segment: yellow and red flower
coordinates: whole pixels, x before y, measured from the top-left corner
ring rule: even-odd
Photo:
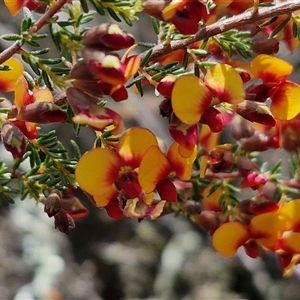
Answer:
[[[289,120],[295,117],[300,111],[298,100],[300,92],[300,86],[297,84],[286,79],[292,72],[293,66],[283,60],[267,55],[261,54],[252,61],[250,65],[250,69],[255,78],[260,78],[263,82],[262,84],[252,87],[248,92],[256,95],[254,101],[264,101],[270,97],[272,101],[270,109],[275,118],[281,120]]]
[[[137,218],[142,218],[146,216],[153,218],[159,216],[162,211],[165,202],[153,200],[153,193],[147,194],[143,191],[143,187],[140,182],[140,178],[147,176],[147,171],[140,170],[139,168],[147,150],[153,146],[158,146],[157,140],[153,133],[147,129],[143,128],[131,128],[125,132],[119,141],[116,150],[101,148],[94,148],[82,156],[78,163],[75,174],[77,182],[82,189],[92,197],[96,205],[100,207],[105,207],[109,205],[109,210],[110,215],[119,215],[117,210],[119,205],[125,214],[130,217]],[[163,168],[158,164],[157,169]]]
[[[171,98],[173,110],[176,116],[184,123],[188,125],[193,125],[199,122],[206,111],[213,106],[225,102],[232,104],[236,104],[241,102],[245,99],[245,94],[243,86],[243,82],[237,71],[232,67],[226,64],[218,64],[211,67],[207,72],[204,81],[193,75],[183,75],[176,80],[172,93],[172,97]]]
[[[175,202],[177,198],[175,186],[173,184],[168,178],[177,177],[182,180],[188,180],[191,178],[193,165],[197,152],[197,147],[195,146],[192,152],[187,158],[180,155],[179,150],[180,144],[174,142],[169,149],[167,155],[164,154],[157,145],[151,146],[145,153],[141,162],[139,170],[138,177],[141,186],[146,193],[150,193],[156,190],[164,200],[171,202]],[[156,169],[152,167],[154,160],[157,165]]]
[[[266,250],[277,252],[279,261],[283,268],[289,270],[295,264],[299,264],[300,244],[300,218],[299,214],[300,206],[300,199],[295,199],[288,202],[283,200],[278,204],[268,201],[255,205],[250,205],[248,211],[253,213],[248,224],[237,220],[227,222],[218,227],[213,234],[212,242],[217,251],[224,256],[228,257],[235,254],[239,247],[244,246],[246,252],[249,256],[254,258],[260,255],[260,247]]]

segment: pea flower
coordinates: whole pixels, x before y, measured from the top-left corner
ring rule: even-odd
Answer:
[[[248,92],[256,95],[254,100],[259,101],[264,101],[269,97],[272,101],[270,108],[271,112],[276,119],[283,120],[289,120],[295,117],[300,112],[298,100],[300,92],[300,86],[297,84],[286,79],[292,72],[293,66],[283,60],[268,55],[262,54],[256,57],[250,64],[250,70],[256,78],[260,78],[263,82],[262,84],[252,87]]]
[[[138,176],[139,182],[146,193],[150,193],[156,190],[160,193],[161,189],[165,191],[165,195],[164,201],[165,200],[172,202],[176,201],[176,195],[175,186],[168,180],[171,178],[177,177],[182,180],[189,180],[191,176],[194,160],[196,159],[197,147],[195,146],[190,156],[186,157],[181,156],[179,152],[179,144],[175,142],[170,147],[166,156],[158,146],[154,145],[148,148],[144,155],[140,165]],[[157,167],[153,168],[153,161],[156,161]],[[169,195],[166,191],[169,190]],[[173,195],[175,195],[175,200],[173,196]]]
[[[236,70],[232,67],[226,64],[218,64],[211,67],[207,72],[203,81],[196,76],[192,75],[184,75],[178,78],[175,83],[172,92],[171,101],[174,113],[182,122],[188,125],[193,125],[199,122],[201,118],[210,107],[225,102],[232,104],[238,104],[244,100],[245,96],[242,79]]]
[[[118,202],[126,215],[135,218],[142,218],[146,216],[155,217],[159,215],[162,211],[164,202],[159,202],[153,201],[153,194],[146,195],[143,190],[138,178],[140,172],[139,167],[147,150],[152,146],[158,146],[157,140],[153,133],[147,129],[143,128],[131,128],[123,134],[118,143],[115,151],[111,149],[103,148],[94,148],[83,155],[79,161],[74,174],[79,185],[90,196],[97,207],[105,207],[109,204],[109,212],[112,214],[119,214],[114,208]]]

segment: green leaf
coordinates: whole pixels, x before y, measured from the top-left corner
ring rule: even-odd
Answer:
[[[21,39],[21,36],[17,34],[5,34],[1,36],[1,38],[7,41],[16,41]]]
[[[113,9],[109,7],[106,8],[108,12],[113,19],[118,22],[121,22],[121,20]]]
[[[151,17],[151,21],[153,29],[156,35],[158,35],[160,30],[160,24],[159,20],[153,17]]]
[[[53,90],[53,86],[52,85],[49,77],[46,71],[44,70],[42,70],[42,74],[43,80],[48,89],[52,91]]]
[[[35,61],[31,58],[29,58],[28,62],[33,71],[34,71],[39,77],[41,73],[39,67]]]
[[[146,54],[143,59],[142,58],[141,65],[139,66],[143,67],[147,64],[152,54],[153,50],[154,49],[149,49],[151,50],[148,50]]]

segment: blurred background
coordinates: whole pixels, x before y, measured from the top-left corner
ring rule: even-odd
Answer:
[[[300,291],[300,270],[298,266],[292,275],[285,278],[275,256],[269,253],[263,253],[262,258],[254,260],[246,256],[242,249],[234,257],[225,259],[213,250],[209,236],[196,225],[191,223],[183,217],[165,216],[154,221],[144,220],[140,223],[135,220],[126,219],[117,221],[108,218],[105,211],[94,207],[82,193],[80,198],[91,212],[85,219],[76,222],[76,227],[67,235],[55,230],[53,222],[43,211],[43,205],[37,205],[33,199],[18,200],[12,205],[2,202],[0,208],[0,299],[27,300],[39,299],[76,300],[87,299],[96,300],[147,299],[151,300],[200,299],[251,299],[255,300],[274,299],[299,299]],[[128,127],[136,125],[149,128],[168,145],[170,140],[165,121],[159,116],[158,106],[161,99],[155,97],[153,91],[141,98],[132,92],[128,100],[116,105],[110,100],[108,106],[121,113]],[[151,27],[150,18],[140,16],[140,21],[133,28],[123,27],[135,36],[138,41],[156,42]],[[4,5],[0,1],[0,34],[19,32],[18,26],[22,13],[16,18],[16,23],[12,23],[12,19]],[[71,139],[76,139],[70,125],[64,125],[43,127],[44,132],[55,128],[62,141],[67,148]],[[283,45],[279,55],[292,63],[295,67],[292,79],[299,83],[300,50],[290,55]],[[83,128],[77,140],[83,152],[92,147],[94,135],[90,129]],[[281,152],[264,154],[263,159],[271,156],[273,161],[287,157],[287,153]],[[0,144],[0,158],[10,163],[11,157]],[[0,42],[0,52],[10,43]],[[101,18],[94,23],[108,21],[110,18]],[[53,50],[49,54],[54,57],[58,54]],[[24,169],[30,167],[23,164]]]

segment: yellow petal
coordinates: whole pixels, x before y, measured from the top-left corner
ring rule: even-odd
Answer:
[[[174,0],[164,8],[162,12],[162,16],[165,21],[167,21],[171,19],[173,17],[183,4],[182,2],[184,2],[181,0]]]
[[[193,125],[197,123],[200,119],[204,111],[208,108],[210,104],[212,99],[212,95],[208,88],[204,84],[199,78],[193,75],[185,75],[178,78],[175,83],[172,92],[171,101],[173,110],[176,116],[184,123],[188,125]]]
[[[184,157],[180,155],[180,146],[178,143],[174,142],[170,147],[167,154],[167,157],[172,166],[172,170],[176,172],[177,177],[181,179],[182,180],[189,180],[192,174],[192,167],[197,155],[197,146],[195,146],[193,150],[190,152],[188,157]]]
[[[21,0],[4,0],[4,2],[5,4],[12,16],[15,16],[21,9],[24,4],[25,1]]]
[[[287,203],[279,210],[279,214],[285,219],[286,225],[286,229],[287,231],[292,230],[300,231],[300,199],[295,199]]]
[[[293,82],[285,81],[279,85],[274,95],[271,96],[272,101],[270,109],[275,118],[281,120],[289,120],[295,117],[300,111],[299,100],[300,90],[300,86]]]
[[[149,130],[145,128],[135,127],[131,127],[133,128],[128,129],[121,138],[118,144],[117,148],[120,155],[125,162],[134,168],[138,167],[142,159],[144,154],[148,148],[154,145],[158,146],[157,140],[154,134]]]
[[[21,65],[20,61],[14,58],[11,58],[6,61],[2,64],[8,66],[12,69],[8,71],[0,71],[0,90],[5,91],[5,92],[12,91],[15,89],[16,83],[18,79],[23,73],[24,69],[22,63]]]
[[[262,79],[266,83],[271,82],[278,83],[281,81],[285,80],[288,75],[290,75],[293,69],[293,66],[285,61],[275,57],[268,55],[262,54],[254,58],[250,64],[250,69],[253,75],[258,78]]]
[[[79,161],[76,168],[75,172],[75,176],[76,180],[81,188],[85,191],[93,196],[100,196],[104,195],[110,191],[114,189],[114,182],[117,180],[119,171],[121,166],[119,156],[114,152],[110,150],[101,148],[96,148],[89,151],[82,156]]]
[[[300,232],[291,232],[282,238],[282,248],[287,251],[289,252],[296,253],[300,253]]]
[[[276,213],[266,213],[255,216],[251,221],[249,227],[250,233],[251,238],[255,238],[258,244],[271,250],[275,245],[278,239],[282,234],[285,229],[285,221],[283,217]]]
[[[103,207],[107,205],[111,200],[118,196],[118,192],[116,188],[114,186],[105,193],[100,196],[94,196],[93,199],[95,203],[94,204],[98,207]]]
[[[28,84],[24,76],[20,76],[17,81],[15,87],[15,104],[17,108],[21,108],[23,106],[33,103],[33,99],[30,94],[28,88]]]
[[[232,67],[226,64],[218,64],[211,67],[208,71],[205,77],[205,85],[211,89],[217,98],[218,96],[219,102],[226,102],[230,103],[235,104],[242,102],[245,98],[245,94],[242,80],[240,76],[236,70]]]
[[[147,193],[153,192],[158,182],[166,178],[171,170],[171,166],[166,157],[159,148],[158,146],[151,146],[145,153],[140,165],[138,173],[138,179],[140,184],[142,188]]]
[[[50,90],[46,89],[37,89],[33,94],[34,102],[53,102],[54,99],[52,94]]]
[[[220,226],[214,233],[212,239],[212,243],[215,249],[223,256],[228,257],[234,255],[240,246],[242,246],[249,238],[248,234],[247,227],[242,224],[238,222],[229,222]]]

